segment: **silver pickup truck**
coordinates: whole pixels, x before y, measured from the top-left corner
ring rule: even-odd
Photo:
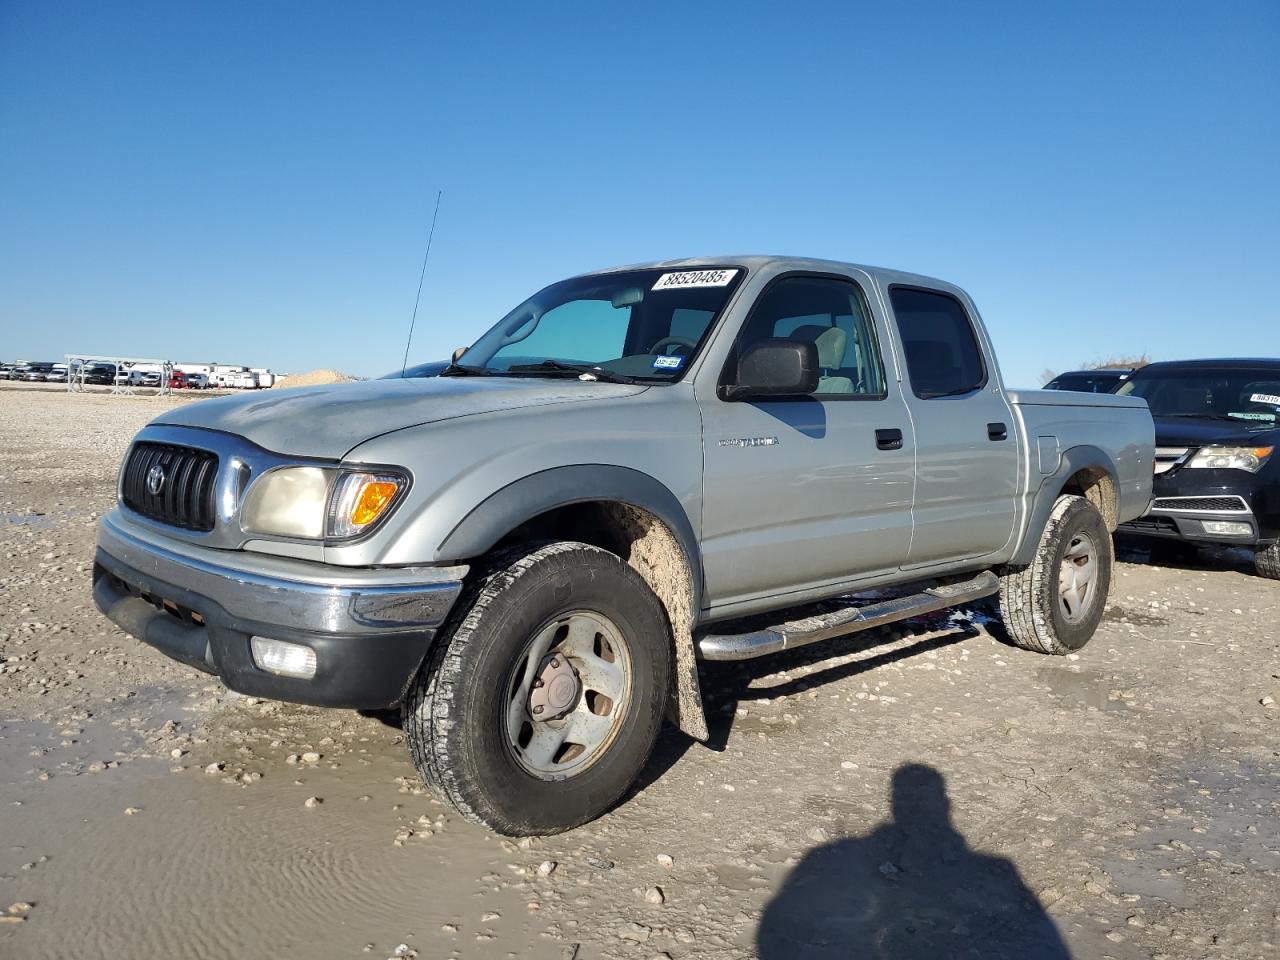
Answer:
[[[93,588],[98,609],[133,636],[249,695],[345,708],[401,708],[406,739],[424,781],[465,815],[506,834],[548,834],[588,821],[619,801],[647,760],[664,715],[695,737],[706,738],[697,661],[752,658],[997,594],[1010,642],[1051,655],[1080,649],[1103,615],[1112,568],[1111,530],[1147,510],[1152,483],[1153,421],[1142,399],[1005,389],[976,307],[959,287],[917,275],[819,260],[753,256],[676,261],[606,270],[552,284],[518,306],[435,377],[304,388],[194,403],[164,413],[136,436],[119,475],[119,505],[101,520]],[[873,588],[883,600],[819,604]]]

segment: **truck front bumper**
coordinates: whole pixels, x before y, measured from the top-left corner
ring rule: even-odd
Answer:
[[[315,705],[365,709],[387,708],[400,702],[459,593],[468,567],[345,568],[239,551],[214,550],[165,539],[130,523],[117,507],[100,522],[93,577],[94,604],[117,626],[175,659],[221,678],[226,687],[248,695]],[[268,672],[255,661],[251,641],[254,636],[307,646],[315,653],[315,675],[305,679]]]

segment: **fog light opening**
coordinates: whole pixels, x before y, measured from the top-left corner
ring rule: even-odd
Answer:
[[[258,636],[251,636],[252,659],[258,668],[273,674],[298,679],[310,679],[315,676],[317,668],[317,659],[314,649],[304,645]]]
[[[1251,536],[1253,532],[1251,525],[1247,523],[1232,521],[1219,521],[1205,520],[1203,524],[1205,531],[1211,534],[1231,536]]]

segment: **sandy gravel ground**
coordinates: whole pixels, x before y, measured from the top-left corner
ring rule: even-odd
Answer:
[[[163,408],[191,400],[77,397],[0,385],[0,957],[279,957],[818,958],[1273,958],[1280,954],[1280,711],[1280,584],[1257,578],[1245,553],[1194,553],[1174,567],[1155,566],[1143,550],[1125,546],[1104,628],[1081,655],[1054,659],[1012,649],[993,638],[988,609],[978,608],[704,675],[713,715],[714,750],[666,732],[636,794],[603,820],[563,836],[512,843],[466,823],[426,794],[407,759],[395,718],[302,708],[243,698],[135,642],[99,618],[88,596],[95,519],[112,504],[115,469],[132,433]]]

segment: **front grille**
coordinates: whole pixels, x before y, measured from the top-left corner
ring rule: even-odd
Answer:
[[[1225,496],[1223,497],[1184,497],[1155,499],[1151,509],[1174,511],[1242,512],[1249,512],[1249,507],[1240,496]]]
[[[207,451],[186,447],[146,441],[136,442],[126,463],[122,479],[122,500],[127,507],[148,518],[185,529],[206,532],[213,530],[215,511],[215,487],[218,465],[217,455]],[[163,479],[157,493],[152,493],[148,478],[157,466],[163,472]]]
[[[1185,462],[1192,450],[1187,447],[1155,447],[1154,474],[1162,474]]]
[[[1177,533],[1178,529],[1174,521],[1167,517],[1151,516],[1145,516],[1127,522],[1121,525],[1121,529],[1129,529],[1146,532],[1164,532]]]

